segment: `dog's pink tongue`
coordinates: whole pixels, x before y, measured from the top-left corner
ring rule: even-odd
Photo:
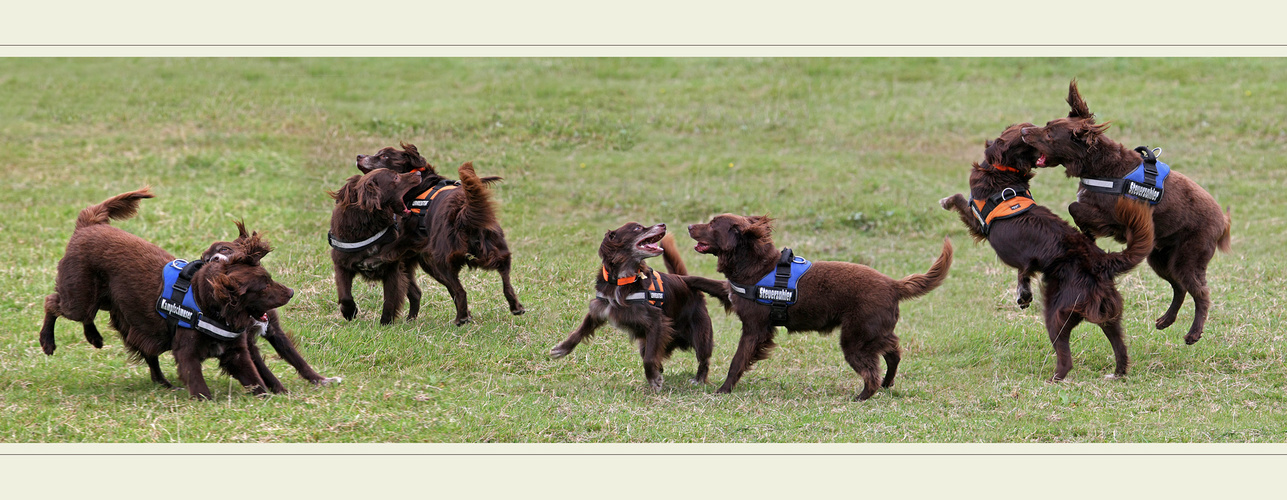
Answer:
[[[1045,166],[1047,160],[1046,155],[1042,154],[1038,159],[1036,163],[1037,166]]]
[[[264,322],[267,322],[268,320],[267,314],[265,313],[261,316],[260,321]]]

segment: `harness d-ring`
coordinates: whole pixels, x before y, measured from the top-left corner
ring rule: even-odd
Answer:
[[[1001,193],[1001,200],[1004,201],[1018,196],[1016,191],[1012,187],[1008,187],[1003,189]],[[1006,196],[1007,190],[1010,194],[1010,196]]]

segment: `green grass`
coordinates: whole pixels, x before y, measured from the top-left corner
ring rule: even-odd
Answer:
[[[0,325],[0,442],[953,442],[1287,442],[1287,397],[1283,361],[1287,180],[1286,61],[1279,59],[485,59],[261,59],[0,59]],[[1120,279],[1132,366],[1125,380],[1106,380],[1112,353],[1098,328],[1082,325],[1073,334],[1074,369],[1064,383],[1048,384],[1055,360],[1037,311],[1013,306],[1014,277],[987,245],[973,245],[954,214],[939,209],[937,199],[966,189],[967,167],[982,156],[982,143],[1016,121],[1041,123],[1068,113],[1063,97],[1072,76],[1115,140],[1164,148],[1163,159],[1233,208],[1234,253],[1217,255],[1209,270],[1214,303],[1202,342],[1184,346],[1192,303],[1167,332],[1151,328],[1169,301],[1169,287],[1145,267]],[[690,385],[694,356],[680,351],[666,365],[664,389],[647,391],[635,346],[611,326],[562,360],[545,353],[579,323],[589,297],[601,234],[627,221],[666,222],[677,234],[691,273],[715,277],[714,258],[693,253],[683,227],[723,212],[773,215],[776,241],[811,259],[861,262],[895,278],[927,269],[946,234],[958,248],[951,274],[941,289],[902,305],[898,331],[905,351],[896,386],[862,403],[851,401],[862,383],[841,359],[835,336],[778,334],[779,348],[744,377],[732,395],[715,395],[737,343],[738,320],[716,312],[711,385]],[[216,401],[198,402],[151,384],[145,366],[130,361],[100,313],[106,346],[97,351],[83,341],[78,324],[60,320],[54,357],[41,353],[36,336],[76,212],[88,205],[144,184],[155,188],[136,218],[114,224],[186,258],[235,233],[234,218],[265,234],[276,249],[263,263],[298,294],[282,311],[285,325],[310,363],[325,375],[345,377],[341,386],[312,388],[274,355],[267,362],[292,393],[256,399],[207,361],[205,367]],[[378,327],[379,288],[356,286],[359,317],[350,323],[339,317],[325,239],[331,201],[324,193],[355,173],[353,157],[401,141],[414,143],[441,172],[472,160],[481,174],[506,177],[494,190],[515,260],[514,283],[528,314],[509,316],[495,273],[465,273],[475,323],[458,328],[444,288],[421,275],[426,307],[417,321]],[[1037,200],[1065,216],[1076,186],[1058,170],[1044,170],[1033,183]]]

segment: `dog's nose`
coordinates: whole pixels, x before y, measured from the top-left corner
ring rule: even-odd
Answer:
[[[294,292],[294,290],[288,287],[284,288],[286,289],[287,298],[293,298]]]
[[[659,223],[658,226],[660,229],[664,230],[667,228],[665,224],[663,223]]]
[[[362,161],[365,157],[366,159],[366,155],[357,155],[357,161]]]

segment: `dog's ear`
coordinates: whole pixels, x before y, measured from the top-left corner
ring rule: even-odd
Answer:
[[[259,265],[261,259],[271,252],[272,248],[268,242],[262,239],[258,233],[254,231],[242,244],[242,251],[250,261],[251,265]]]
[[[994,142],[994,141],[989,139],[985,141],[985,149],[987,148],[991,148]]]
[[[1084,100],[1080,95],[1077,86],[1076,79],[1073,79],[1070,83],[1067,101],[1071,109],[1068,117],[1073,118],[1090,120],[1093,124],[1093,116]]]
[[[225,271],[221,262],[212,262],[206,266],[221,266],[217,269],[213,269],[207,275],[207,283],[209,287],[210,296],[217,302],[226,306],[234,306],[238,304],[240,299],[240,293],[238,293],[238,285]]]
[[[418,148],[413,144],[409,144],[401,142],[400,141],[400,145],[407,154],[419,156]]]
[[[355,203],[355,190],[357,182],[363,177],[360,175],[355,175],[346,180],[346,184],[338,190],[334,191],[327,191],[328,196],[335,200],[337,204],[344,205],[351,205]]]
[[[248,237],[248,233],[246,229],[244,224],[244,220],[233,221],[238,229],[239,235],[237,240],[242,240]]]
[[[755,239],[765,238],[771,235],[772,225],[772,219],[767,215],[762,216],[750,216],[745,218],[749,224],[740,229],[743,234]]]
[[[1102,135],[1110,126],[1112,122],[1106,122],[1102,124],[1094,124],[1092,120],[1080,124],[1072,130],[1073,137],[1090,147],[1097,145]]]
[[[360,208],[367,211],[376,211],[382,209],[380,197],[380,188],[373,175],[368,175],[362,177],[354,189],[356,193],[356,205]]]

